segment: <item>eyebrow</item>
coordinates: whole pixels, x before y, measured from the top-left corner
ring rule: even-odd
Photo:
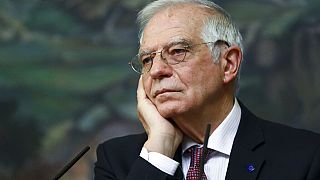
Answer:
[[[163,49],[170,47],[175,45],[182,44],[186,46],[188,46],[192,44],[191,40],[185,38],[177,37],[179,38],[174,38],[171,40],[170,41],[170,42],[163,46]],[[139,53],[140,57],[141,56],[152,53],[152,52],[156,52],[157,51],[145,50],[141,50],[140,48]]]
[[[169,47],[175,45],[182,44],[188,46],[186,45],[190,45],[192,44],[191,40],[184,38],[175,38],[169,42],[165,47]]]

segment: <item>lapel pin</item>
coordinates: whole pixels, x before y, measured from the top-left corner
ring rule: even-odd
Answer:
[[[254,171],[255,170],[255,166],[254,168],[253,164],[249,164],[247,167],[248,172],[250,172],[250,173]]]

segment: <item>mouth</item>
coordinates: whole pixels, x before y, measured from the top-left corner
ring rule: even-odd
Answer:
[[[155,91],[153,98],[154,96],[154,98],[158,96],[159,95],[170,92],[180,92],[178,90],[168,89],[163,89]]]

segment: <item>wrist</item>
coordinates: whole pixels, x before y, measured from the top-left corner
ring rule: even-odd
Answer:
[[[175,144],[174,138],[173,137],[163,136],[157,135],[159,136],[152,136],[150,135],[144,145],[144,146],[148,151],[149,152],[156,152],[164,155],[170,158],[173,158],[179,144]]]

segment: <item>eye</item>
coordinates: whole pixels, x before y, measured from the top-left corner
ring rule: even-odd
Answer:
[[[174,56],[184,56],[187,51],[188,51],[185,47],[181,46],[173,46],[175,47],[171,47],[168,51],[169,55]]]
[[[183,54],[187,51],[186,50],[185,48],[174,48],[176,49],[172,49],[170,52],[171,55],[185,55]]]
[[[148,54],[150,55],[144,55],[140,57],[140,60],[143,65],[149,64],[152,63],[153,58],[152,55]]]

